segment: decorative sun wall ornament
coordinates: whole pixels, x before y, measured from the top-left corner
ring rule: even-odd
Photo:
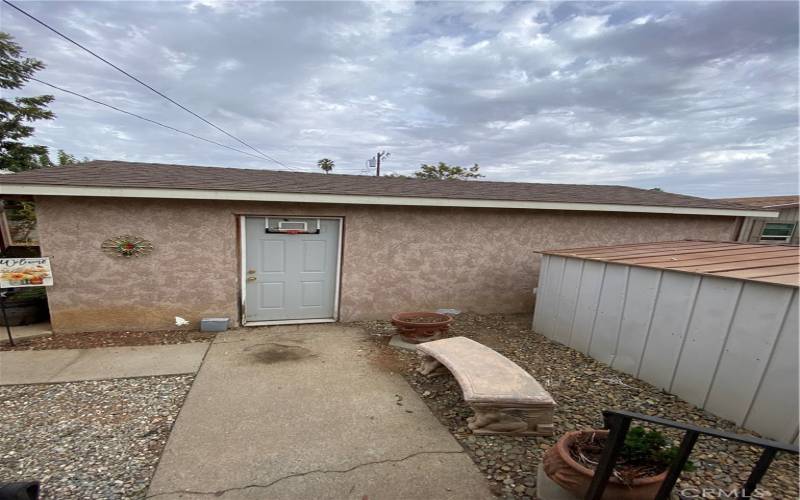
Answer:
[[[111,238],[104,241],[101,246],[102,250],[108,253],[112,253],[124,257],[136,257],[150,253],[153,249],[152,242],[141,238],[128,235],[124,235]]]

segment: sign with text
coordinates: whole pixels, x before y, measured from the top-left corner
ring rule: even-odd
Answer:
[[[39,258],[4,258],[0,259],[0,288],[26,287],[35,286],[53,286],[53,280],[49,257],[41,257]]]

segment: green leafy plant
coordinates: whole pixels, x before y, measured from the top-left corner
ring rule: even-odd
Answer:
[[[674,446],[668,446],[667,440],[663,434],[656,430],[647,430],[643,427],[637,426],[630,429],[626,437],[625,442],[620,453],[621,458],[628,462],[643,462],[650,461],[668,467],[677,456],[678,448]],[[691,461],[687,461],[682,470],[690,471],[694,469],[694,465]]]
[[[47,160],[47,146],[29,144],[29,139],[35,130],[30,124],[36,121],[53,119],[54,115],[47,107],[54,99],[51,95],[27,96],[26,97],[0,98],[0,168],[16,172],[38,168]],[[36,73],[44,68],[44,64],[38,60],[24,56],[24,52],[20,45],[16,44],[8,33],[0,32],[0,89],[15,91],[21,89]]]
[[[12,93],[4,91],[24,92],[24,87],[40,71],[46,67],[42,61],[24,56],[25,52],[9,33],[0,31],[0,92],[0,143],[0,169],[16,172],[56,166],[70,165],[80,163],[77,158],[61,150],[57,154],[57,163],[52,162],[48,154],[48,147],[30,143],[34,132],[33,122],[52,120],[56,116],[48,107],[55,98],[51,95],[7,97]]]
[[[421,179],[430,179],[441,180],[445,179],[466,180],[479,178],[484,176],[479,171],[479,166],[475,163],[472,167],[466,168],[455,165],[449,165],[444,162],[440,162],[435,165],[422,164],[417,172],[413,173],[415,177]]]
[[[335,167],[334,161],[327,158],[322,158],[317,163],[318,167],[326,174],[331,172]]]

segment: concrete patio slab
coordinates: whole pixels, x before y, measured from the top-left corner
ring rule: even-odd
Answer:
[[[147,495],[161,500],[202,498],[247,499],[351,498],[356,499],[493,499],[479,470],[404,379],[370,355],[372,344],[359,329],[327,326],[310,330],[288,331],[252,330],[218,336],[205,359],[172,432]]]
[[[74,381],[193,373],[197,371],[210,344],[197,342],[182,344],[84,349],[69,349],[26,351],[0,351],[0,385],[67,382]]]

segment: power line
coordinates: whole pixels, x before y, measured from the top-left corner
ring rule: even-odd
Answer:
[[[66,40],[82,49],[103,62],[165,99],[209,125],[266,158],[290,170],[295,169],[270,156],[225,130],[166,95],[108,60],[99,55],[90,49],[57,30],[29,13],[6,0],[1,1]]]
[[[258,159],[263,161],[264,158],[246,151],[223,144],[176,128],[123,109],[117,107],[97,100],[81,94],[58,86],[33,77],[29,79],[55,89],[84,99],[117,111],[137,118],[165,128],[209,143],[229,149]]]

